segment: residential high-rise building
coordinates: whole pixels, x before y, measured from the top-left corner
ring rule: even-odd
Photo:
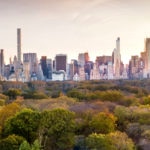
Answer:
[[[85,63],[85,58],[84,53],[79,53],[78,58],[78,62],[80,67],[84,67]]]
[[[84,67],[85,75],[86,75],[85,79],[88,80],[90,79],[90,73],[93,68],[93,62],[91,61],[89,61],[85,63]]]
[[[114,77],[115,79],[119,79],[121,74],[121,61],[120,46],[120,38],[118,37],[116,41],[116,47],[113,52],[112,59],[114,71]]]
[[[147,75],[145,67],[145,62],[146,56],[146,52],[141,52],[140,62],[139,66],[140,68],[140,72],[142,72],[142,76],[143,78],[147,78]]]
[[[24,53],[23,56],[23,67],[24,73],[26,76],[25,75],[26,79],[26,80],[30,79],[30,78],[34,73],[34,76],[38,74],[38,67],[37,54],[35,53]]]
[[[131,56],[131,58],[129,64],[129,78],[131,79],[135,79],[139,78],[139,65],[140,59],[136,54],[135,56]]]
[[[43,73],[43,74],[46,79],[48,77],[48,73],[47,62],[47,57],[46,56],[42,56],[40,62],[41,62],[41,66]]]
[[[0,51],[0,75],[2,75],[3,77],[4,73],[4,50],[2,48]]]
[[[78,58],[78,62],[80,67],[84,67],[85,63],[88,62],[89,62],[89,56],[88,52],[84,53],[79,53]]]
[[[69,76],[72,81],[73,79],[75,74],[79,74],[79,68],[77,60],[72,59],[70,64],[69,65]]]
[[[90,74],[90,80],[99,80],[100,79],[100,75],[99,70],[95,62],[93,65],[93,69],[91,69]]]
[[[52,59],[47,59],[47,63],[48,75],[48,79],[50,79],[51,81],[52,77],[53,65],[53,63]]]
[[[55,67],[56,71],[58,71],[62,70],[66,72],[67,70],[67,55],[62,54],[58,54],[57,56],[56,54],[55,61]]]
[[[21,62],[21,29],[19,27],[17,30],[17,58],[19,62],[20,64]]]
[[[146,38],[145,41],[145,71],[147,75],[147,77],[150,77],[150,38]]]
[[[85,63],[86,63],[90,61],[88,52],[86,52],[85,54],[84,52]]]
[[[96,63],[97,67],[98,67],[103,64],[105,64],[105,65],[109,63],[107,62],[112,62],[112,56],[97,56],[96,59]]]

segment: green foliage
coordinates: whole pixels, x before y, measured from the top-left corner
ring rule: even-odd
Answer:
[[[21,110],[21,108],[19,104],[15,102],[8,104],[4,106],[0,109],[0,125],[3,129],[6,120],[17,113],[17,112]]]
[[[121,100],[122,98],[123,100],[123,95],[120,91],[114,90],[111,90],[103,92],[101,94],[101,99],[105,101],[106,99],[106,101],[117,102]]]
[[[141,136],[145,138],[146,139],[150,140],[150,129],[148,129],[144,131]]]
[[[126,107],[122,106],[117,106],[114,111],[114,115],[116,116],[118,120],[117,121],[117,125],[118,129],[120,129],[122,131],[125,129],[127,124],[128,124],[129,120],[128,119],[130,116],[131,115],[130,112]]]
[[[90,135],[86,138],[86,144],[88,149],[93,150],[135,150],[135,146],[132,140],[124,133],[117,131],[115,132],[114,132],[107,134],[98,134],[94,133]]]
[[[7,138],[0,140],[0,149],[3,150],[18,150],[20,145],[24,140],[24,138],[20,136],[14,135],[9,135]]]
[[[21,112],[17,113],[17,114],[6,121],[5,129],[5,133],[8,134],[14,134],[24,137],[29,143],[33,143],[33,142],[37,137],[38,132],[37,134],[37,132],[39,127],[40,117],[40,116],[39,112],[31,110],[32,109],[23,109]]]
[[[48,98],[48,96],[42,92],[28,91],[24,93],[21,95],[25,98],[23,99],[44,99]]]
[[[128,107],[129,106],[134,106],[135,104],[135,106],[140,104],[139,99],[133,96],[126,96],[128,97],[124,97],[121,101],[120,100],[118,104]]]
[[[74,130],[75,126],[74,119],[74,114],[71,112],[67,110],[61,109],[53,109],[55,110],[47,111],[42,112],[41,117],[41,126],[40,133],[43,143],[43,147],[45,147],[49,145],[49,148],[50,146],[52,150],[56,150],[60,149],[63,150],[68,149],[72,147],[74,143]],[[44,146],[44,142],[48,142],[45,144]],[[47,137],[49,139],[46,141]]]
[[[143,100],[143,104],[146,105],[150,105],[150,96],[146,96],[148,97],[144,97]]]
[[[39,112],[27,109],[20,112],[21,108],[19,103],[13,103],[5,105],[9,96],[10,99],[14,99],[21,93],[17,94],[16,89],[10,89],[5,93],[7,96],[0,94],[0,119],[0,144],[5,145],[5,147],[11,145],[7,138],[13,134],[23,137],[27,144],[20,143],[25,146],[21,149],[39,150],[40,144],[44,150],[67,150],[72,149],[75,142],[75,137],[77,137],[76,146],[81,149],[114,150],[134,150],[134,145],[132,141],[125,133],[115,132],[116,128],[121,131],[126,133],[138,143],[142,138],[150,141],[150,99],[148,95],[150,90],[150,80],[137,81],[119,80],[114,80],[112,81],[93,81],[75,82],[71,81],[57,82],[46,82],[28,83],[28,89],[22,91],[24,98],[31,99],[22,101],[23,103],[22,107],[29,107],[41,111],[46,109],[51,111]],[[76,119],[73,113],[67,110],[72,110],[76,112]],[[34,143],[35,139],[40,140]],[[66,110],[57,108],[65,108]],[[114,111],[114,115],[110,114]],[[43,99],[42,101],[36,99]]]
[[[103,84],[96,85],[94,89],[96,92],[98,90],[103,91],[110,90],[114,88],[114,85],[110,83],[101,83]]]
[[[4,96],[6,95],[0,93],[0,106],[4,106],[7,100],[8,100],[8,96]]]
[[[58,98],[60,96],[61,92],[59,91],[54,91],[51,93],[51,97],[54,98]]]
[[[5,95],[0,93],[0,99],[2,99],[6,101],[7,99],[8,101],[8,96]]]
[[[0,106],[3,106],[5,104],[5,100],[1,99],[0,100]]]
[[[142,113],[137,113],[138,121],[140,124],[145,124],[150,125],[150,112],[144,112]]]
[[[117,119],[113,114],[101,112],[102,113],[97,114],[94,116],[93,117],[89,124],[92,131],[92,132],[97,133],[105,133],[103,134],[109,133],[114,131],[116,127],[116,121]]]
[[[133,140],[129,138],[126,133],[123,133],[119,131],[115,131],[117,132],[113,132],[107,135],[107,137],[109,140],[111,144],[114,148],[116,150],[134,150],[136,149],[133,141],[131,141]]]
[[[139,123],[139,125],[150,125],[150,107],[148,106],[133,106],[127,107],[119,106],[115,108],[114,113],[115,115],[118,119],[117,123],[118,127],[118,129],[120,129],[122,131],[127,129],[127,132],[130,128],[130,126],[127,126],[131,124],[132,125],[131,123]],[[135,129],[134,127],[135,131],[136,132],[136,128]],[[135,133],[135,135],[138,134],[136,133]],[[133,131],[134,134],[134,130]],[[129,132],[130,134],[130,131]]]
[[[21,95],[21,90],[13,88],[11,88],[3,94],[5,94],[5,95],[9,96],[10,101],[11,100],[16,99],[17,96]]]
[[[30,145],[26,140],[22,142],[19,148],[19,150],[40,150],[40,145],[38,140],[35,140],[33,144],[30,146]]]
[[[33,144],[31,146],[31,150],[40,150],[40,144],[38,140],[35,140]]]
[[[26,140],[22,142],[19,148],[19,150],[31,150],[30,144],[26,141]]]
[[[76,131],[75,131],[77,135],[83,135],[87,136],[87,135],[91,134],[92,130],[91,129],[90,123],[94,115],[92,111],[89,111],[85,112],[81,114],[78,115],[80,116],[76,116]]]
[[[70,97],[75,98],[79,100],[86,100],[86,95],[82,92],[78,91],[80,90],[74,89],[72,90],[71,90],[67,92],[67,96]]]
[[[84,90],[82,91],[78,89],[74,89],[72,90],[71,90],[67,92],[67,96],[79,99],[80,100],[94,100],[99,99],[105,101],[117,102],[121,101],[124,97],[122,92],[117,90],[113,90],[101,91],[95,91],[93,92]]]
[[[95,133],[91,134],[86,138],[86,144],[88,149],[91,150],[115,150],[117,149],[113,149],[115,148],[111,145],[109,139],[105,136],[107,135],[102,134],[98,134]]]

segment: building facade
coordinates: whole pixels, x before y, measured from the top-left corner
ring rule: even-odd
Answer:
[[[38,64],[37,55],[36,53],[24,53],[23,56],[23,70],[25,77],[27,80],[28,81],[31,77],[33,74],[34,76],[38,74],[38,66],[39,68]]]
[[[67,55],[62,54],[58,54],[57,56],[56,54],[55,61],[55,70],[58,71],[62,70],[66,72],[67,70]]]

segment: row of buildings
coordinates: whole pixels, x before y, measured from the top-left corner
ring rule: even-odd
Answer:
[[[145,41],[145,46],[144,50],[145,48],[144,52],[141,52],[140,56],[136,55],[135,56],[131,56],[131,58],[129,62],[129,68],[128,66],[129,70],[128,68],[129,72],[129,76],[127,76],[131,79],[135,79],[150,78],[150,38],[146,38]]]
[[[145,43],[145,48],[144,52],[142,52],[140,57],[138,56],[132,56],[130,60],[128,65],[124,65],[121,60],[120,47],[120,38],[117,38],[116,42],[116,46],[113,51],[111,56],[97,56],[95,62],[90,61],[88,52],[80,53],[77,60],[74,59],[73,58],[69,64],[67,60],[67,55],[63,54],[56,54],[54,61],[46,56],[42,56],[39,61],[36,53],[22,53],[21,46],[21,30],[20,27],[17,31],[17,56],[14,56],[13,60],[10,59],[10,63],[7,65],[4,64],[4,51],[2,48],[0,51],[0,80],[16,81],[20,81],[25,82],[38,80],[51,81],[55,81],[72,80],[76,81],[89,80],[112,79],[135,79],[150,78],[150,38],[146,38]]]

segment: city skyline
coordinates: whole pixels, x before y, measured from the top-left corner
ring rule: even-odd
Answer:
[[[4,50],[5,57],[5,61],[17,54],[16,28],[22,28],[22,53],[34,52],[38,54],[38,58],[45,55],[49,58],[54,58],[56,54],[64,53],[68,55],[69,59],[77,59],[79,53],[88,52],[91,60],[95,62],[96,56],[107,55],[112,55],[113,50],[115,47],[115,41],[117,37],[120,37],[120,49],[121,57],[124,63],[128,63],[128,62],[132,55],[140,55],[140,52],[144,51],[144,39],[150,35],[150,21],[149,19],[150,15],[149,6],[150,2],[147,0],[142,1],[138,0],[127,1],[109,0],[95,0],[91,1],[87,0],[60,0],[62,1],[54,0],[56,1],[50,0],[33,0],[29,1],[21,0],[23,1],[15,0],[13,1],[7,0],[3,1],[0,1],[0,10],[1,26],[0,31],[1,35],[0,40],[0,48]]]

